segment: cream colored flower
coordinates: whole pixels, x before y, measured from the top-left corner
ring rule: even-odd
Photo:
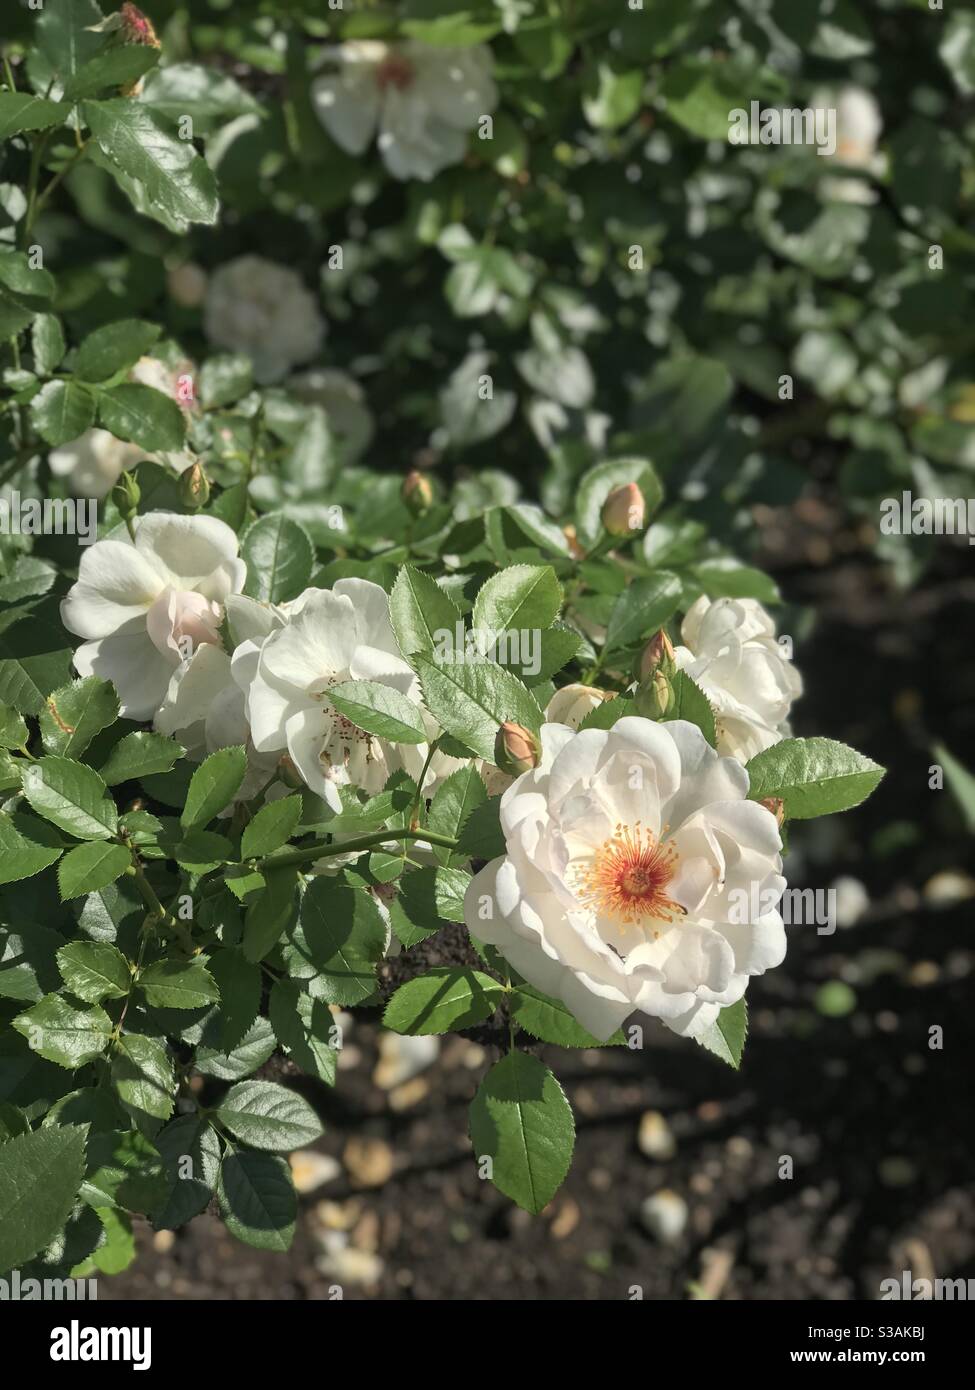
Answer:
[[[295,271],[254,255],[244,255],[220,267],[210,276],[205,301],[204,327],[210,342],[219,347],[251,357],[257,381],[263,385],[281,381],[294,367],[313,358],[319,351],[327,329],[316,300]]]

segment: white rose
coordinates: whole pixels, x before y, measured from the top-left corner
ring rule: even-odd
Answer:
[[[582,1025],[605,1041],[635,1009],[660,1019],[675,1032],[700,1037],[724,1007],[743,997],[749,977],[780,963],[785,953],[785,928],[775,907],[786,881],[781,877],[780,838],[774,815],[748,799],[748,774],[736,760],[718,757],[696,726],[680,720],[662,724],[627,716],[610,729],[575,732],[561,725],[543,724],[541,766],[519,777],[501,798],[501,822],[508,852],[475,875],[465,896],[465,919],[471,934],[492,944],[533,986],[562,1001]]]
[[[587,715],[612,696],[613,693],[579,683],[574,683],[561,688],[552,697],[545,710],[546,722],[564,724],[576,730]]]
[[[245,255],[222,266],[209,278],[203,323],[209,340],[219,347],[251,357],[257,382],[267,384],[282,380],[296,365],[306,362],[319,351],[326,329],[316,301],[296,272],[254,255]]]
[[[877,148],[882,129],[882,119],[879,107],[872,93],[863,88],[847,87],[836,96],[822,95],[816,104],[836,107],[836,149],[830,161],[848,168],[859,169],[873,176],[883,175],[886,163]],[[823,193],[832,201],[867,204],[874,202],[876,195],[868,182],[861,178],[849,177],[831,177],[823,181]]]
[[[340,785],[352,786],[373,794],[381,790],[391,773],[400,769],[418,777],[428,750],[426,745],[393,745],[360,730],[330,704],[327,691],[346,680],[363,679],[388,685],[420,704],[419,682],[399,651],[388,617],[388,597],[379,585],[358,578],[339,579],[331,590],[308,589],[283,613],[279,608],[258,615],[237,601],[230,619],[236,636],[250,624],[258,632],[237,645],[232,662],[233,675],[245,696],[245,706],[255,748],[260,752],[286,750],[307,786],[337,811],[341,810]],[[442,767],[430,769],[434,776],[442,775],[453,760],[441,759]],[[425,714],[431,738],[440,731]]]
[[[123,471],[135,468],[139,462],[147,459],[164,464],[180,474],[194,463],[193,456],[186,452],[153,454],[136,444],[120,440],[104,429],[93,427],[77,438],[51,451],[48,460],[53,476],[67,478],[70,489],[76,496],[100,499],[107,496]],[[183,374],[174,372],[156,358],[142,357],[135,365],[129,375],[129,380],[138,384],[147,385],[168,395],[185,409],[192,403],[183,398],[179,388]],[[192,364],[186,363],[188,375]]]
[[[232,529],[216,518],[159,512],[136,518],[134,544],[124,533],[96,543],[82,553],[78,579],[61,604],[62,619],[68,630],[86,639],[74,654],[74,664],[81,676],[94,675],[113,681],[118,691],[123,716],[139,721],[153,717],[164,701],[174,669],[202,644],[218,644],[225,597],[242,588],[247,569],[238,556],[238,540]]]
[[[679,669],[684,669],[705,692],[715,712],[719,752],[745,761],[781,740],[789,732],[786,722],[792,702],[802,693],[802,679],[776,639],[774,621],[757,600],[722,598],[715,600],[702,596],[690,608],[681,627],[684,645],[675,648],[674,659]]]
[[[459,163],[465,155],[468,135],[482,115],[495,110],[497,90],[491,74],[492,57],[486,45],[462,48],[433,46],[413,41],[395,44],[372,41],[350,41],[331,51],[330,56],[339,66],[339,72],[317,77],[310,92],[318,118],[335,141],[349,154],[362,155],[378,131],[378,145],[387,168],[396,178],[429,180],[444,168]]]

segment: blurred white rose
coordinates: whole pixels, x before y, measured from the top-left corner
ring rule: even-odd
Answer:
[[[860,87],[849,87],[832,96],[823,95],[817,104],[834,106],[836,111],[836,151],[828,160],[845,168],[859,169],[872,176],[884,173],[885,161],[876,148],[883,129],[880,108],[871,92]],[[833,201],[869,204],[875,201],[876,193],[863,178],[831,176],[823,181],[823,196]]]
[[[314,80],[310,94],[319,119],[336,143],[349,154],[362,155],[378,132],[378,146],[388,170],[395,178],[429,180],[442,170],[463,160],[469,135],[482,115],[492,113],[497,101],[490,48],[484,46],[458,47],[433,46],[414,41],[392,44],[373,41],[351,41],[329,51],[329,57],[339,68]]]
[[[792,702],[803,690],[800,676],[775,636],[775,622],[757,600],[724,598],[712,600],[703,595],[691,606],[682,623],[683,645],[675,648],[674,657],[677,667],[687,672],[705,693],[714,709],[719,751],[743,762],[779,741],[789,733],[786,722]]]
[[[152,719],[164,701],[174,670],[202,644],[218,645],[225,598],[243,587],[247,567],[238,557],[238,540],[232,529],[217,518],[156,512],[135,519],[135,542],[124,534],[98,542],[82,553],[78,579],[60,605],[65,628],[87,640],[74,653],[74,666],[81,676],[95,675],[113,682],[119,693],[122,716],[136,720]]]
[[[71,491],[77,496],[99,499],[106,497],[123,471],[135,468],[138,463],[147,459],[163,464],[180,474],[193,464],[195,458],[188,452],[151,453],[136,444],[120,440],[104,429],[93,427],[77,438],[51,451],[47,459],[53,476],[66,478]],[[135,365],[129,375],[130,382],[149,386],[169,396],[186,411],[192,407],[192,364],[188,362],[175,371],[156,358],[142,357]]]
[[[208,339],[218,347],[250,357],[257,381],[262,385],[281,381],[294,367],[314,357],[320,348],[327,329],[316,299],[296,272],[255,255],[245,255],[225,264],[211,275],[206,294],[204,325]]]

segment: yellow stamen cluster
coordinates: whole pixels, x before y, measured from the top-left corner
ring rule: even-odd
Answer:
[[[667,888],[676,871],[677,853],[672,843],[663,844],[637,822],[633,827],[617,825],[614,833],[598,850],[591,861],[579,869],[577,885],[580,901],[601,916],[615,919],[623,924],[647,927],[654,922],[671,923],[686,911],[669,897]]]

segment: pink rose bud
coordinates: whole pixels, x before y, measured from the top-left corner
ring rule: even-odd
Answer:
[[[608,533],[612,536],[621,538],[638,534],[644,530],[646,518],[646,503],[641,490],[634,481],[611,490],[604,503],[601,514],[602,523]]]
[[[412,470],[404,479],[402,487],[402,500],[411,514],[416,517],[424,515],[432,506],[434,498],[433,488],[429,478],[417,470]]]
[[[122,36],[125,43],[148,46],[158,49],[161,45],[150,19],[133,4],[127,2],[122,4],[120,11]]]
[[[762,799],[758,803],[770,812],[774,816],[779,827],[783,825],[785,817],[784,801],[780,798],[770,797]]]
[[[648,642],[640,658],[638,670],[638,678],[643,681],[660,668],[667,674],[672,674],[674,659],[674,648],[665,631],[661,629]]]
[[[500,726],[495,743],[495,761],[498,768],[512,777],[517,777],[532,770],[539,765],[541,757],[540,743],[536,734],[517,723],[506,721]]]

